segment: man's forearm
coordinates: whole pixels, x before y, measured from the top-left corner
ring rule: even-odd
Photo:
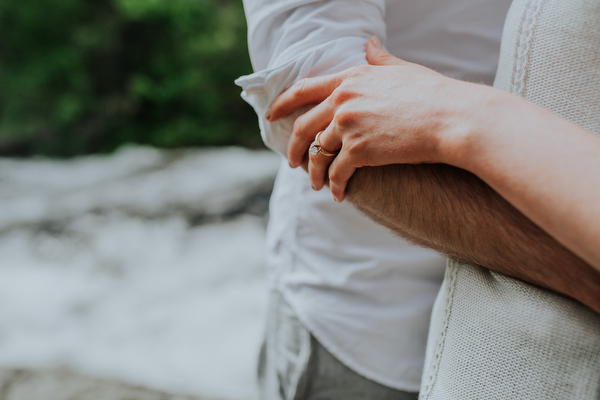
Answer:
[[[431,248],[452,257],[460,258],[524,281],[562,293],[583,303],[600,312],[600,274],[535,225],[476,176],[464,170],[443,164],[426,164],[422,165],[393,165],[358,169],[349,183],[347,191],[349,200],[368,216],[403,237],[425,247]]]

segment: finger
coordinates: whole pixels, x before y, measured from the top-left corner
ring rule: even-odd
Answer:
[[[304,79],[297,82],[275,99],[264,117],[270,121],[274,121],[284,117],[296,110],[304,106],[314,104],[318,104],[330,96],[333,91],[343,82],[343,74],[336,74]]]
[[[327,173],[330,164],[335,158],[335,156],[328,156],[319,152],[315,155],[309,154],[309,176],[313,189],[317,190],[321,190],[324,185],[327,178]],[[323,138],[333,136],[333,133],[331,129],[326,129],[319,137],[319,142],[324,150],[328,153],[337,153],[333,149],[336,147],[325,147]],[[333,139],[329,139],[328,143],[334,143]]]
[[[327,171],[332,160],[332,157],[328,157],[320,153],[314,156],[311,154],[309,154],[309,159],[308,168],[309,178],[313,189],[318,191],[322,189],[325,183]]]
[[[308,151],[301,165],[300,166],[304,171],[308,173],[308,162],[309,164],[308,155]]]
[[[329,184],[330,190],[336,202],[343,202],[345,198],[345,192],[348,181],[352,176],[356,170],[356,166],[352,162],[350,158],[342,148],[339,154],[331,164],[329,168]]]
[[[366,53],[367,60],[370,65],[405,65],[409,63],[396,57],[384,50],[378,36],[374,36],[367,42]]]
[[[342,145],[342,140],[343,136],[342,134],[342,130],[335,128],[335,124],[330,123],[325,131],[320,135],[319,140],[320,144],[324,150],[330,153],[337,153],[341,149]]]
[[[298,167],[306,156],[309,146],[314,140],[317,133],[327,128],[333,118],[334,110],[327,101],[325,101],[297,118],[294,124],[293,131],[288,143],[288,159],[291,167],[294,168]]]

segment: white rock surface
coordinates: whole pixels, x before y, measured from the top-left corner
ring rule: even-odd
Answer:
[[[186,396],[158,391],[114,381],[85,376],[63,368],[56,369],[24,370],[0,370],[0,400],[121,400],[210,400],[205,398]]]
[[[110,156],[85,157],[67,161],[39,160],[0,160],[0,354],[0,368],[54,368],[62,365],[87,375],[123,381],[175,393],[227,400],[251,400],[255,398],[254,366],[261,335],[267,290],[263,264],[264,216],[245,213],[252,199],[266,201],[280,158],[273,153],[235,148],[164,153],[150,148],[128,148]]]

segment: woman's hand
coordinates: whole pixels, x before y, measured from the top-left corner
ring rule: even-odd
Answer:
[[[472,89],[480,86],[451,79],[422,66],[401,60],[384,51],[375,36],[367,45],[367,60],[371,65],[351,68],[338,74],[304,79],[296,83],[273,102],[267,115],[268,120],[273,121],[286,116],[300,107],[316,104],[314,108],[296,119],[288,147],[288,158],[291,166],[295,168],[303,164],[309,147],[319,131],[323,131],[319,138],[320,144],[326,152],[333,153],[339,150],[339,154],[334,157],[321,154],[309,155],[308,170],[313,188],[319,190],[324,186],[328,171],[330,189],[336,201],[343,201],[347,182],[357,168],[402,163],[423,163],[444,162],[444,155],[440,150],[440,144],[449,137],[464,134],[469,128],[468,114],[477,103],[477,90]]]

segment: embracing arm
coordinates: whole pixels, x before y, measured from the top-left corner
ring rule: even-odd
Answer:
[[[495,89],[472,85],[459,96],[465,100],[471,93],[475,98],[470,107],[462,108],[468,117],[456,125],[461,129],[449,129],[431,141],[435,143],[433,160],[444,164],[399,165],[358,169],[348,186],[350,200],[371,217],[412,241],[454,257],[461,258],[505,274],[570,296],[600,312],[600,197],[600,180],[597,173],[600,167],[600,139],[574,124],[524,99]]]
[[[572,253],[518,211],[486,184],[474,175],[462,169],[442,164],[422,164],[418,165],[393,165],[358,169],[348,184],[347,198],[369,217],[386,226],[396,233],[420,245],[436,250],[449,256],[464,259],[509,276],[553,290],[573,298],[600,312],[600,273]]]
[[[413,242],[570,296],[600,312],[600,276],[596,242],[600,234],[594,221],[600,220],[600,180],[594,178],[599,166],[600,140],[584,130],[527,101],[491,88],[448,79],[423,67],[397,59],[386,53],[372,41],[366,49],[370,63],[384,66],[355,68],[329,77],[306,80],[283,94],[273,103],[271,119],[287,114],[302,104],[319,104],[297,120],[288,155],[293,166],[301,165],[306,149],[321,126],[328,126],[320,136],[320,145],[330,153],[339,148],[337,157],[310,154],[308,168],[314,188],[321,189],[328,171],[331,192],[341,202],[346,194],[346,184],[351,177],[347,193],[354,204],[372,218]],[[487,183],[465,170],[473,171]]]

